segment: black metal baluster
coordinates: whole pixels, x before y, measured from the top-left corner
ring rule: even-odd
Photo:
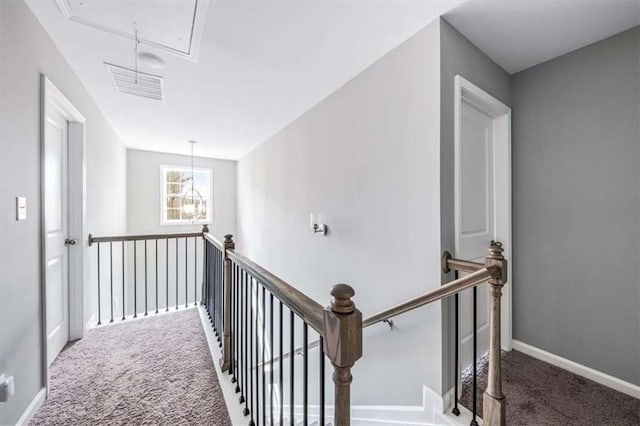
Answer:
[[[320,336],[319,341],[319,400],[319,407],[320,425],[325,426],[325,356],[323,342],[323,338],[324,337]]]
[[[283,426],[283,402],[284,398],[283,387],[283,373],[284,365],[283,342],[283,305],[281,301],[279,301],[279,354],[280,358],[279,375],[279,388],[280,394],[279,403],[279,425]]]
[[[263,408],[262,413],[263,425],[266,425],[266,370],[266,360],[265,356],[266,352],[266,319],[265,288],[266,287],[262,286],[262,300],[261,304],[262,308],[262,339],[261,343],[262,363],[262,406]]]
[[[179,270],[178,266],[179,258],[179,245],[178,238],[176,238],[175,241],[175,249],[176,253],[175,254],[176,260],[175,265],[176,271],[176,278],[175,283],[176,295],[175,310],[178,310],[179,302],[178,303],[179,295]]]
[[[254,371],[255,381],[255,420],[259,423],[260,416],[259,399],[259,356],[259,343],[258,339],[259,331],[258,327],[259,313],[258,307],[259,299],[259,290],[257,281],[256,280],[255,303],[255,367]],[[252,277],[252,288],[254,279]],[[252,299],[253,297],[253,288],[252,290]]]
[[[188,306],[188,239],[189,238],[185,237],[185,308],[189,307]]]
[[[158,241],[156,238],[155,243],[155,285],[156,283],[155,290],[155,306],[156,308],[155,313],[157,314],[159,313],[158,308],[158,255]]]
[[[166,250],[165,254],[166,264],[165,262],[166,269],[165,273],[166,279],[165,283],[166,287],[166,290],[165,294],[166,298],[166,303],[165,305],[167,313],[169,311],[168,300],[169,285],[168,282],[169,266],[168,268],[169,260],[169,240],[168,238],[165,240],[166,244]]]
[[[234,266],[234,276],[235,306],[235,327],[233,331],[235,346],[235,356],[236,364],[235,368],[236,376],[236,393],[241,393],[242,387],[241,374],[242,376],[241,363],[242,356],[241,341],[242,332],[241,329],[241,317],[242,313],[240,280],[240,267],[236,263]]]
[[[133,318],[137,318],[137,241],[133,240],[134,252],[134,314]]]
[[[125,241],[122,241],[122,251],[121,255],[122,259],[122,311],[123,315],[121,320],[125,320],[126,319],[125,286]]]
[[[248,299],[249,299],[248,284],[247,274],[243,271],[244,306],[244,364],[243,362],[244,370],[243,378],[244,380],[244,400],[245,406],[242,413],[246,416],[250,413],[249,412],[251,377],[251,359],[250,336],[250,330],[249,328],[251,323]]]
[[[145,285],[144,289],[145,301],[145,314],[143,315],[147,316],[148,314],[148,297],[147,292],[148,276],[148,272],[147,251],[147,240],[144,240],[144,262],[145,266],[144,267]]]
[[[230,356],[229,373],[231,376],[231,383],[236,383],[237,383],[236,373],[235,364],[235,350],[234,346],[235,342],[235,293],[234,270],[235,267],[232,263],[230,270],[231,287],[229,296],[231,301],[230,306],[231,307],[230,318],[231,324],[224,325],[230,329],[230,337],[229,341],[230,349]],[[236,385],[236,389],[238,388],[237,384]]]
[[[215,263],[216,261],[215,285],[216,297],[215,318],[215,323],[217,338],[220,343],[220,337],[218,333],[218,329],[220,324],[219,322],[220,304],[221,299],[220,290],[220,273],[221,275],[219,260],[219,252],[216,248]]]
[[[473,288],[473,408],[472,419],[470,423],[471,426],[477,426],[478,424],[476,420],[477,412],[477,288],[475,285]]]
[[[273,364],[274,352],[273,345],[274,341],[273,332],[273,301],[274,299],[273,294],[270,293],[270,356],[270,411],[270,421],[272,426],[274,423],[274,408],[273,403],[274,399],[273,386],[274,375],[273,370]]]
[[[219,253],[216,247],[214,258],[215,265],[214,282],[215,301],[214,310],[214,328],[216,333],[216,337],[219,343],[220,339],[218,333],[218,326],[219,302],[220,298],[219,291],[219,272],[220,274],[219,265]]]
[[[459,370],[459,300],[459,295],[457,292],[454,297],[454,317],[455,315],[454,324],[455,329],[454,332],[454,407],[452,411],[453,415],[460,416],[460,411],[458,407],[458,392]],[[457,280],[459,275],[457,269],[454,273],[454,280]]]
[[[97,268],[98,274],[97,278],[98,288],[98,296],[97,300],[98,304],[98,320],[97,325],[101,325],[101,279],[100,274],[101,276],[100,259],[100,243],[97,243]]]
[[[239,332],[238,336],[239,344],[239,366],[238,370],[239,372],[240,394],[239,401],[242,405],[246,400],[245,395],[247,390],[246,383],[246,298],[244,284],[244,270],[238,265],[238,280],[239,302]]]
[[[240,366],[241,362],[241,309],[240,286],[240,269],[239,265],[235,265],[234,274],[234,278],[233,282],[235,295],[235,325],[232,332],[234,337],[235,346],[234,353],[236,364],[234,367],[236,378],[236,393],[241,393],[241,370]]]
[[[219,345],[222,349],[222,339],[224,334],[224,330],[225,324],[224,325],[225,312],[226,310],[224,301],[225,299],[224,276],[225,272],[224,267],[224,255],[221,249],[218,254],[220,272],[218,276],[219,280],[219,312],[218,316],[219,332]]]
[[[306,425],[308,424],[308,326],[306,322],[303,322],[303,424]]]
[[[194,306],[197,306],[197,258],[198,260],[197,253],[197,237],[194,237]]]
[[[206,239],[203,242],[203,251],[204,255],[203,272],[203,276],[204,292],[203,299],[207,313],[209,315],[209,307],[210,303],[209,296],[209,254],[208,243]]]
[[[294,322],[295,317],[293,311],[290,311],[290,350],[289,354],[290,360],[290,384],[289,382],[290,392],[289,398],[290,406],[290,426],[293,426],[295,422],[294,409],[294,387],[295,389],[294,380],[294,359],[295,355],[294,338],[295,337]]]
[[[113,303],[114,305],[113,296],[113,242],[111,241],[109,242],[110,254],[110,306],[110,315],[111,313],[110,323],[113,323],[114,320],[113,315]]]

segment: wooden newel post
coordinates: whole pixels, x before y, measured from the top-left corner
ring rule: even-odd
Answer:
[[[200,304],[205,305],[207,298],[206,299],[207,285],[207,259],[208,261],[207,252],[207,245],[205,237],[205,234],[209,233],[209,229],[207,224],[204,224],[202,229],[203,247],[203,271],[202,280],[201,295],[201,299]]]
[[[483,421],[485,425],[492,426],[498,425],[502,426],[506,424],[506,399],[502,392],[501,375],[501,302],[502,288],[507,281],[507,262],[503,256],[502,243],[492,241],[489,248],[489,254],[485,260],[485,266],[498,266],[500,270],[499,276],[493,277],[488,281],[491,300],[490,333],[488,384],[483,396]]]
[[[235,245],[232,235],[228,234],[224,238],[224,260],[223,299],[224,307],[222,352],[222,356],[220,360],[220,364],[222,371],[227,371],[230,367],[230,351],[231,329],[231,287],[232,289],[231,275],[232,267],[230,258],[228,257],[227,250],[234,249]]]
[[[348,426],[350,422],[350,387],[352,380],[351,369],[355,363],[362,355],[362,313],[356,308],[352,298],[355,293],[351,287],[345,284],[338,284],[333,287],[331,291],[333,298],[330,306],[324,309],[324,329],[325,333],[324,344],[324,351],[334,367],[333,379],[335,386],[335,401],[334,424],[338,426]]]

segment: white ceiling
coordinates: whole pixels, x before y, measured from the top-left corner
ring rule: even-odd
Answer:
[[[640,24],[640,0],[499,0],[495,1],[481,0],[470,0],[444,14],[445,19],[468,38],[481,50],[509,73],[515,73],[613,35]]]
[[[29,5],[127,146],[132,148],[186,154],[190,150],[187,139],[197,140],[196,155],[223,158],[237,159],[287,125],[365,68],[447,10],[461,3],[457,1],[401,2],[238,1],[210,2],[202,43],[196,62],[155,49],[144,47],[167,61],[165,69],[153,70],[143,67],[139,70],[163,76],[164,101],[160,102],[118,93],[102,62],[132,67],[134,43],[130,40],[66,19],[53,1],[28,0]],[[182,31],[172,24],[171,14],[158,9],[167,3],[174,6],[192,2],[172,1],[166,2],[83,0],[84,14],[126,30],[126,22],[142,10],[156,14],[157,28],[168,35]],[[140,36],[146,37],[139,22]],[[122,8],[128,2],[136,7]],[[129,19],[120,16],[131,15]]]
[[[132,67],[134,43],[129,39],[65,18],[53,0],[26,0],[126,145],[131,148],[183,154],[189,154],[188,139],[197,139],[196,156],[237,159],[287,125],[339,87],[441,14],[507,71],[515,72],[614,34],[639,23],[638,10],[640,0],[472,1],[322,1],[305,0],[273,1],[266,0],[209,2],[197,61],[143,44],[142,49],[160,55],[166,62],[165,69],[153,70],[141,65],[140,70],[164,77],[164,101],[160,102],[118,93],[102,62]],[[67,0],[77,17],[129,33],[135,19],[142,38],[149,38],[177,49],[188,49],[185,38],[190,33],[195,0],[148,1],[144,0]]]

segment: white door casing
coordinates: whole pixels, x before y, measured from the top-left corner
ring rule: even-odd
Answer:
[[[41,75],[41,192],[40,196],[41,246],[41,281],[42,377],[44,388],[48,388],[48,367],[66,341],[84,337],[86,329],[85,307],[88,303],[84,298],[89,294],[82,288],[87,279],[88,270],[85,266],[87,243],[83,237],[86,233],[85,118],[46,76]],[[66,238],[78,240],[76,245],[65,247]]]
[[[46,257],[45,262],[47,358],[49,366],[65,345],[69,338],[69,331],[68,308],[69,298],[68,249],[65,243],[68,233],[68,126],[66,119],[58,108],[50,102],[47,103],[45,120],[44,141],[44,181],[45,249]]]
[[[491,240],[501,241],[505,250],[505,255],[509,262],[509,279],[511,275],[511,203],[510,108],[460,76],[455,77],[455,257],[483,263]],[[460,367],[465,368],[473,362],[473,342],[472,289],[460,295]],[[489,301],[487,283],[477,287],[477,324],[478,340],[477,353],[479,357],[489,349]],[[511,350],[511,282],[503,290],[501,335],[503,349]]]

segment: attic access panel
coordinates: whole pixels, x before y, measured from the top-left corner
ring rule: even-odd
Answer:
[[[189,59],[196,60],[202,38],[208,5],[208,1],[202,0],[158,1],[132,1],[126,2],[115,0],[56,0],[57,5],[63,15],[71,21],[119,36],[135,40],[133,23],[136,23],[141,44],[157,48]]]

